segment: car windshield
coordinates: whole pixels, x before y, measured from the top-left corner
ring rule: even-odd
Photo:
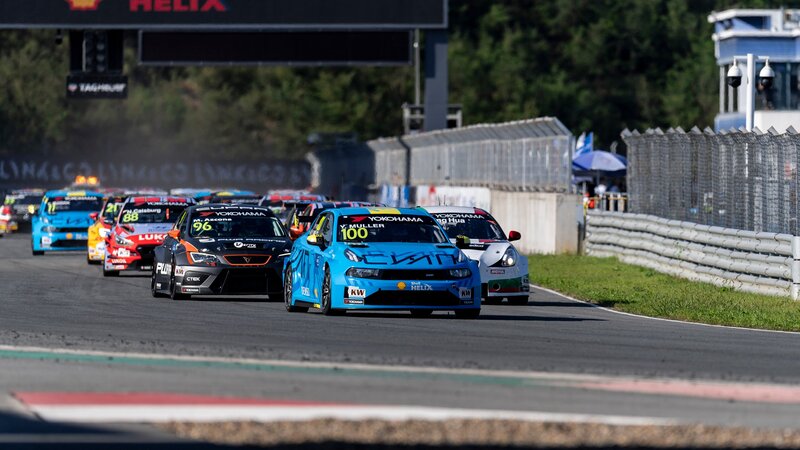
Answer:
[[[255,205],[259,204],[261,198],[256,196],[222,196],[218,197],[214,197],[210,203],[233,204],[250,204]]]
[[[488,216],[479,214],[469,213],[437,213],[433,215],[437,220],[450,238],[455,238],[458,236],[465,236],[471,239],[498,240],[506,240],[504,233],[498,224]]]
[[[109,199],[106,204],[103,210],[103,217],[104,221],[113,222],[115,219],[120,209],[124,203],[124,198],[118,198],[116,199]]]
[[[5,205],[38,205],[42,199],[42,195],[28,195],[13,194],[6,196],[5,201]]]
[[[285,229],[276,217],[262,211],[241,211],[230,210],[226,211],[201,211],[191,219],[190,236],[200,238],[227,239],[259,239],[283,237],[287,236]]]
[[[432,217],[411,215],[354,215],[352,216],[344,216],[339,219],[338,230],[338,240],[347,243],[393,242],[404,243],[444,243],[448,240]]]
[[[123,224],[141,224],[170,223],[175,222],[181,212],[188,207],[188,204],[143,204],[123,209],[119,218],[119,222]]]
[[[65,197],[60,196],[48,198],[47,200],[46,213],[52,215],[61,212],[98,212],[102,209],[103,199],[100,197],[84,196],[67,196]]]

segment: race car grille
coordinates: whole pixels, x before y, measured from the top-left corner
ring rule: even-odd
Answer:
[[[258,294],[266,294],[272,291],[281,291],[281,283],[275,271],[271,269],[223,269],[217,276],[210,288],[214,293],[222,295],[230,294],[235,295]]]
[[[441,291],[422,291],[418,292],[410,291],[380,291],[365,298],[364,305],[385,306],[456,306],[461,304],[459,298],[449,292]]]
[[[381,271],[381,279],[388,280],[447,280],[452,279],[448,270],[396,270],[391,269]]]
[[[223,257],[229,264],[234,265],[261,266],[266,264],[271,260],[271,255],[228,255]]]
[[[88,228],[89,227],[66,227],[62,228],[57,228],[56,232],[61,233],[83,233],[87,232]]]
[[[136,247],[136,251],[141,257],[142,261],[154,261],[154,251],[157,246],[155,245],[144,245]]]
[[[51,244],[51,248],[85,248],[88,244],[88,240],[57,240]]]

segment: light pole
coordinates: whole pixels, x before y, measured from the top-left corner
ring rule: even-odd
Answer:
[[[746,125],[745,127],[748,132],[752,132],[754,125],[755,99],[756,88],[755,79],[755,62],[756,58],[753,53],[749,53],[745,56],[734,56],[733,65],[729,70],[727,74],[727,81],[730,86],[737,89],[742,83],[743,74],[741,70],[738,66],[738,59],[747,59],[746,71],[745,88],[746,92],[745,101]],[[758,56],[758,61],[765,61],[765,65],[759,73],[760,83],[765,89],[771,88],[775,75],[775,71],[769,66],[769,56]]]

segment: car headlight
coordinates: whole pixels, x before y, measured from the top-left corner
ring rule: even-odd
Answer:
[[[43,233],[54,233],[58,231],[58,228],[54,226],[50,225],[40,228]]]
[[[463,263],[468,261],[469,259],[463,251],[459,251],[458,254],[457,259],[457,263]]]
[[[214,264],[218,262],[218,260],[216,256],[212,254],[193,252],[189,253],[191,259],[193,263],[198,264]]]
[[[356,278],[381,278],[381,269],[359,268],[351,268],[346,272],[346,276]]]
[[[472,274],[471,270],[467,268],[462,268],[464,269],[451,269],[449,272],[450,276],[454,278],[467,278],[471,276]]]
[[[122,246],[127,247],[135,245],[133,241],[123,237],[120,235],[115,235],[115,240],[116,244]]]
[[[518,259],[518,255],[516,251],[513,247],[509,247],[506,251],[501,260],[501,267],[511,267],[515,265]]]
[[[360,262],[361,260],[358,255],[349,249],[346,249],[344,253],[346,258],[350,261],[355,262]]]

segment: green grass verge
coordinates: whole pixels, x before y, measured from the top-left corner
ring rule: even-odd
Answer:
[[[712,324],[777,330],[800,331],[800,302],[795,302],[790,299],[745,293],[704,283],[693,282],[663,274],[648,269],[622,263],[615,258],[599,258],[583,256],[549,256],[538,255],[529,257],[532,283],[563,293],[572,297],[621,311],[649,316]]]

